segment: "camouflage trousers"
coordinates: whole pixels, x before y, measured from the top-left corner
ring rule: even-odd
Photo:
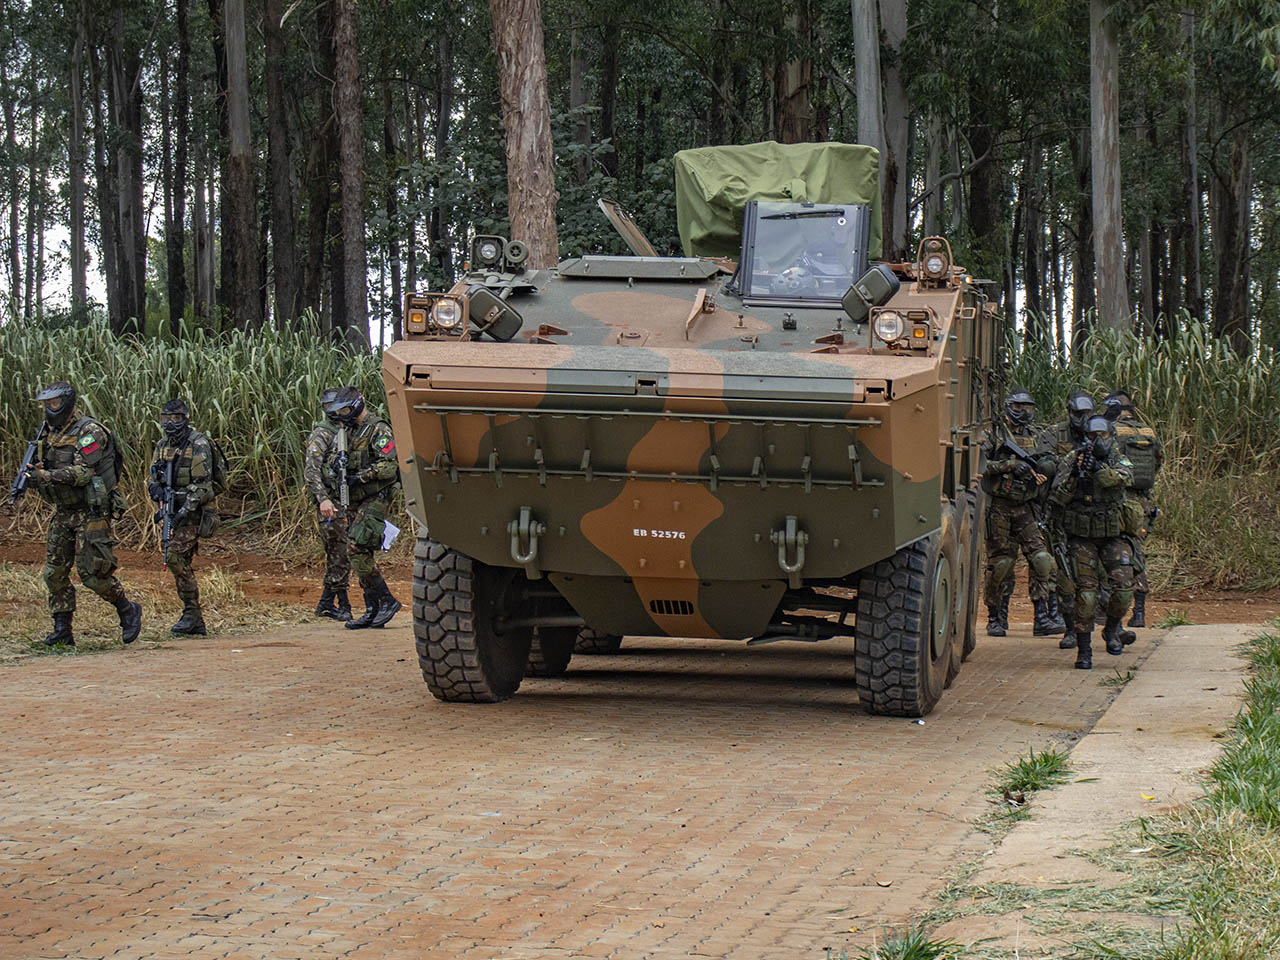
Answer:
[[[1149,535],[1152,523],[1154,522],[1155,506],[1147,491],[1129,491],[1129,497],[1138,501],[1142,506],[1145,521],[1143,533],[1129,537],[1133,552],[1133,563],[1135,575],[1135,591],[1144,594],[1149,592],[1149,582],[1146,566],[1145,541]]]
[[[1073,620],[1075,631],[1082,633],[1092,632],[1098,605],[1100,588],[1105,580],[1108,591],[1105,614],[1109,617],[1123,618],[1132,603],[1134,588],[1134,577],[1132,547],[1126,537],[1100,538],[1071,537],[1068,542],[1068,552],[1074,568],[1072,572],[1075,585]]]
[[[986,512],[986,546],[987,558],[984,595],[987,606],[996,606],[1013,593],[1015,566],[1020,548],[1027,560],[1029,573],[1029,590],[1031,598],[1036,601],[1047,599],[1052,593],[1056,564],[1047,544],[1045,535],[1030,505],[992,497]]]
[[[197,521],[189,521],[175,527],[164,555],[164,562],[173,576],[177,593],[184,604],[199,604],[199,594],[197,582],[192,566],[192,561],[198,551],[199,525]]]
[[[54,614],[73,612],[76,608],[76,592],[70,580],[70,571],[74,561],[81,583],[114,607],[125,598],[124,588],[114,574],[117,568],[109,519],[85,510],[59,508],[50,522],[43,578],[48,591],[50,612]]]
[[[337,519],[328,523],[319,517],[319,529],[326,556],[325,587],[336,590],[347,590],[350,574],[354,571],[363,589],[370,589],[383,582],[373,554],[381,547],[386,509],[386,502],[378,497],[350,506],[348,523]]]

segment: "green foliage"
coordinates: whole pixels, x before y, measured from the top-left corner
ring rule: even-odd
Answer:
[[[1062,784],[1069,778],[1069,751],[1051,747],[1038,753],[1032,748],[1028,756],[1010,762],[1001,770],[995,789],[1003,793],[1038,791]]]
[[[1175,627],[1192,625],[1193,623],[1185,609],[1175,609],[1169,610],[1161,620],[1155,625],[1157,629],[1170,629]]]
[[[310,520],[311,505],[302,488],[301,472],[306,438],[320,416],[318,401],[322,389],[333,384],[359,384],[376,410],[383,393],[378,361],[372,355],[351,355],[324,342],[310,321],[303,321],[298,332],[266,329],[254,335],[236,331],[215,336],[196,329],[177,342],[114,338],[101,321],[51,330],[12,321],[0,325],[0,462],[13,465],[38,427],[40,413],[33,399],[40,386],[57,379],[69,379],[79,392],[78,408],[100,419],[114,434],[126,457],[125,495],[130,505],[129,521],[121,528],[127,540],[151,536],[151,505],[145,494],[146,472],[159,433],[158,406],[170,397],[183,396],[191,403],[194,427],[217,439],[230,460],[229,495],[223,502],[239,501],[241,512],[262,518],[282,539],[292,537]]]
[[[1253,675],[1246,684],[1245,707],[1233,723],[1230,741],[1223,755],[1211,769],[1209,802],[1214,809],[1222,813],[1237,811],[1271,828],[1280,828],[1280,635],[1265,633],[1250,641],[1249,654]]]
[[[857,960],[955,960],[963,955],[959,945],[951,939],[936,940],[930,937],[923,928],[913,930],[889,932],[881,943],[857,955]]]

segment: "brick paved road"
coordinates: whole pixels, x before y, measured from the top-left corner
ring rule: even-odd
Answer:
[[[564,680],[528,681],[515,701],[494,707],[437,704],[420,681],[407,628],[355,634],[327,625],[290,632],[36,661],[0,670],[0,719],[8,739],[0,785],[0,957],[474,958],[645,957],[821,958],[823,946],[863,940],[868,929],[909,916],[954,858],[973,856],[988,845],[969,823],[989,809],[982,794],[992,766],[1091,722],[1108,701],[1102,671],[1074,672],[1052,639],[985,641],[926,725],[861,715],[849,680],[850,660],[839,644],[746,647],[720,642],[633,641],[626,656],[577,659]]]

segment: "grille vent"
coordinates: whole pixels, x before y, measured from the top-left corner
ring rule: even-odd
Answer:
[[[694,612],[693,604],[685,600],[660,600],[656,599],[650,601],[649,605],[651,613],[667,616],[692,616]]]

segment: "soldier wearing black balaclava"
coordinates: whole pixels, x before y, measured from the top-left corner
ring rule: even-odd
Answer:
[[[189,409],[184,400],[175,398],[166,402],[160,412],[162,435],[155,448],[148,487],[149,495],[160,509],[156,519],[162,523],[169,484],[172,478],[174,512],[172,533],[164,553],[164,562],[173,576],[177,593],[183,604],[182,616],[170,629],[175,636],[207,634],[192,564],[201,536],[209,536],[216,528],[218,519],[210,507],[215,495],[214,485],[215,453],[209,438],[191,428]]]
[[[114,574],[117,568],[110,522],[123,513],[123,504],[115,490],[121,465],[113,436],[100,422],[77,411],[77,393],[68,381],[56,381],[40,391],[35,399],[42,405],[48,431],[40,443],[38,459],[29,473],[30,482],[42,497],[56,507],[49,528],[44,576],[54,628],[44,641],[47,646],[74,645],[73,622],[77,594],[69,578],[73,561],[82,584],[116,608],[125,644],[134,642],[141,630],[141,606],[127,599],[124,588]]]

